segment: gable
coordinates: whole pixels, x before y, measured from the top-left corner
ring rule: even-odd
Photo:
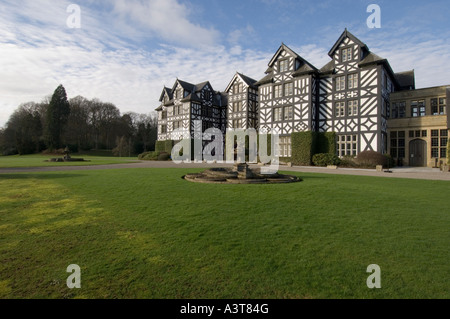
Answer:
[[[297,58],[300,56],[283,44],[279,49],[272,59],[269,64],[269,68],[272,68],[273,73],[294,72],[298,66]]]
[[[329,56],[334,60],[336,64],[344,63],[349,61],[356,62],[360,62],[370,51],[366,44],[365,44],[357,38],[346,29],[329,52]]]

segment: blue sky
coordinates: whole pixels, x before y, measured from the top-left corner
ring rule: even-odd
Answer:
[[[14,110],[22,103],[32,101],[39,102],[54,91],[59,84],[65,85],[69,97],[80,95],[114,103],[123,112],[151,113],[158,105],[158,101],[163,85],[172,86],[177,77],[183,80],[196,83],[209,80],[216,90],[224,90],[236,71],[258,79],[263,77],[269,61],[282,42],[319,68],[329,62],[328,51],[346,28],[368,45],[372,52],[388,59],[395,72],[415,69],[417,88],[450,84],[450,25],[447,18],[450,11],[449,0],[436,1],[286,0],[83,0],[2,0],[0,4],[0,113],[0,127],[4,125]],[[382,28],[369,30],[366,23],[369,14],[365,10],[373,2],[381,7]],[[67,28],[67,8],[71,3],[81,7],[81,29]]]

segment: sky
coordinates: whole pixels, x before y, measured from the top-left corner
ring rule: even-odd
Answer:
[[[450,5],[448,0],[423,1],[403,0],[380,1],[374,0],[116,0],[0,0],[0,127],[4,127],[10,116],[21,103],[40,102],[53,93],[60,83],[65,86],[69,99],[80,95],[90,99],[95,98],[115,104],[122,112],[151,113],[159,106],[159,98],[164,86],[172,87],[177,78],[194,84],[209,80],[215,90],[223,92],[237,70],[257,80],[262,78],[270,60],[283,42],[319,69],[330,61],[329,51],[346,28],[368,46],[371,51],[388,60],[395,73],[415,69],[417,88],[450,84],[450,24],[448,20]],[[372,13],[367,11],[369,4],[377,4],[381,10],[381,28],[368,28],[367,20]]]

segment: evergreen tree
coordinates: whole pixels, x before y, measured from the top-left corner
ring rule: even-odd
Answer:
[[[68,120],[70,113],[70,105],[68,101],[66,92],[64,87],[61,84],[55,91],[52,97],[46,114],[45,135],[46,144],[49,149],[57,149],[63,146],[61,144],[61,139],[63,131]]]

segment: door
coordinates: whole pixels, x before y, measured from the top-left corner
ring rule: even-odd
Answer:
[[[426,141],[417,139],[419,140],[414,140],[410,142],[410,148],[409,146],[410,152],[409,165],[413,167],[426,167],[427,165],[427,145]]]

